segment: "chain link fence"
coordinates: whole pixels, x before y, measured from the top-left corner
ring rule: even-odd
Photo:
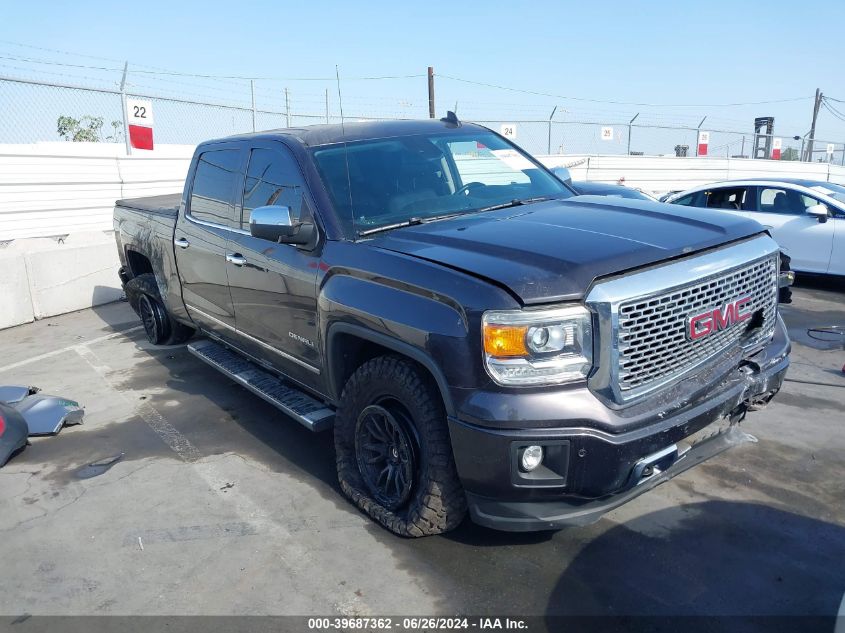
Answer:
[[[196,144],[207,139],[260,130],[340,122],[339,105],[331,101],[327,90],[324,99],[317,95],[306,95],[300,104],[286,93],[246,83],[229,82],[218,86],[220,101],[168,96],[147,92],[137,85],[127,88],[125,97],[149,99],[153,106],[155,142],[165,144]],[[122,95],[119,89],[98,88],[0,76],[0,143],[30,143],[46,141],[77,140],[124,143]],[[507,127],[513,140],[532,154],[676,155],[697,156],[699,128],[608,121],[524,120],[487,120],[475,121],[502,133]],[[774,135],[770,138],[747,131],[714,130],[704,127],[710,136],[707,155],[714,157],[771,158],[774,147],[780,142],[780,160],[807,160],[845,165],[845,142],[814,139],[811,148],[806,136]],[[420,118],[427,114],[418,106],[409,106],[396,115],[387,116],[375,106],[371,112],[366,111],[369,104],[357,104],[352,98],[345,121]]]

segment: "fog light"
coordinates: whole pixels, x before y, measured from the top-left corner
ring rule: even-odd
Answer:
[[[532,471],[538,467],[542,461],[543,457],[543,447],[534,445],[536,446],[529,446],[524,449],[523,450],[521,458],[521,466],[524,471],[528,472]]]

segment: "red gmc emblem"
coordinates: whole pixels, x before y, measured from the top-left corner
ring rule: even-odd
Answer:
[[[721,307],[688,317],[686,335],[689,340],[698,340],[741,322],[749,320],[752,316],[752,312],[744,311],[751,298],[747,296],[728,303]]]

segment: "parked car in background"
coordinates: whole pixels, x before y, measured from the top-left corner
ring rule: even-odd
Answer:
[[[569,169],[565,167],[555,167],[550,170],[566,185],[567,185],[579,195],[595,195],[619,197],[624,198],[657,201],[657,199],[637,189],[617,184],[612,184],[597,182],[577,181],[573,181]]]
[[[666,202],[671,198],[677,194],[681,193],[681,191],[679,190],[674,190],[667,192],[660,196],[659,195],[658,201],[662,202]]]
[[[790,255],[792,269],[799,272],[845,275],[845,186],[823,181],[804,179],[757,179],[719,182],[685,191],[669,198],[667,202],[677,205],[715,209],[731,214],[755,219],[767,228],[786,254]]]
[[[596,182],[575,181],[569,184],[579,195],[596,195],[634,199],[657,201],[655,198],[637,189],[621,185]]]

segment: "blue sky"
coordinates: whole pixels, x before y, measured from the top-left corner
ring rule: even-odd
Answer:
[[[845,1],[751,2],[716,0],[700,2],[418,2],[208,2],[187,1],[123,3],[83,0],[70,4],[6,1],[0,26],[0,54],[111,67],[126,58],[130,63],[201,74],[274,77],[330,77],[339,64],[347,110],[382,109],[413,113],[426,111],[425,78],[357,82],[353,77],[422,74],[430,64],[438,74],[533,91],[600,100],[660,104],[701,104],[694,107],[652,107],[579,101],[497,90],[437,77],[438,113],[458,102],[459,111],[480,118],[546,118],[554,106],[571,119],[593,115],[619,121],[642,111],[641,118],[656,122],[695,122],[707,114],[714,127],[750,129],[753,116],[774,115],[778,134],[802,134],[809,129],[813,93],[818,86],[829,96],[845,100],[841,29],[845,23]],[[287,80],[261,83],[260,99],[273,100],[286,86],[298,107],[322,111],[322,96],[328,87],[333,101],[337,90],[330,81],[300,82]],[[143,84],[212,96],[231,90],[245,95],[239,83],[184,78],[148,75],[136,80]],[[38,68],[59,74],[91,76],[93,71],[29,65],[27,61],[0,60],[1,74],[22,74],[14,68]],[[845,141],[845,122],[822,110],[817,137]],[[709,107],[704,104],[768,101],[801,97],[802,101],[738,107]],[[24,48],[15,43],[108,58],[114,63]]]

